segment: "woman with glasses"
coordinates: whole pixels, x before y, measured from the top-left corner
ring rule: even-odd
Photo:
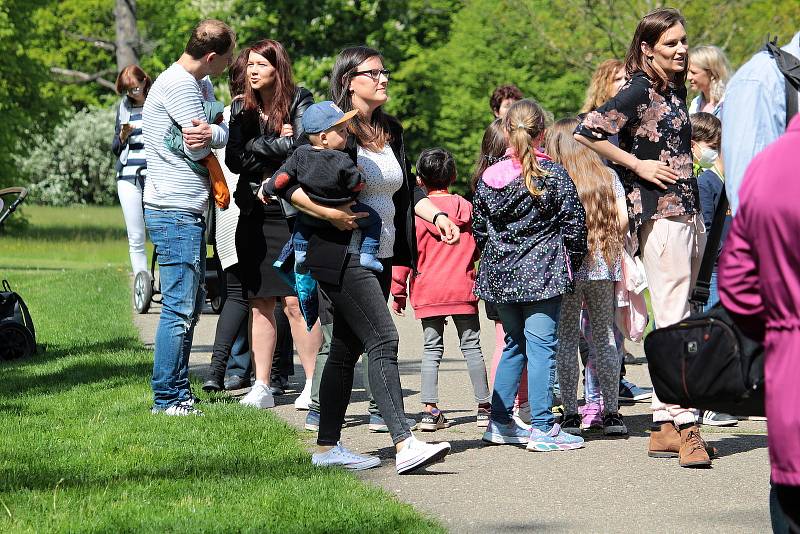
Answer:
[[[314,203],[300,187],[289,188],[283,192],[299,209],[332,223],[332,228],[319,230],[309,241],[305,265],[331,300],[334,308],[333,337],[320,385],[320,418],[317,453],[313,455],[313,464],[321,466],[339,466],[356,470],[380,465],[380,458],[352,453],[340,444],[341,428],[350,399],[355,363],[362,352],[366,351],[368,362],[368,380],[375,400],[388,428],[397,452],[396,465],[398,474],[407,473],[443,459],[451,449],[448,443],[430,444],[419,441],[413,436],[405,414],[397,360],[398,334],[386,304],[390,288],[392,265],[415,266],[416,252],[414,213],[439,227],[444,242],[452,244],[458,240],[458,230],[444,212],[440,212],[416,185],[407,157],[401,124],[382,110],[388,96],[389,71],[385,69],[380,51],[362,46],[344,49],[338,56],[331,74],[331,99],[345,112],[355,109],[360,112],[349,122],[349,137],[346,150],[362,169],[366,183],[358,199],[376,210],[383,221],[377,258],[384,266],[382,274],[365,268],[359,264],[358,245],[360,241],[355,219],[366,214],[353,213],[347,205],[333,208]]]
[[[147,93],[152,83],[150,78],[138,65],[130,65],[122,70],[116,80],[117,93],[123,95],[117,111],[114,137],[112,143],[112,151],[118,159],[116,165],[118,194],[126,225],[132,269],[134,275],[142,271],[147,271],[147,261],[145,249],[145,231],[142,201],[146,164],[142,130],[142,112]]]

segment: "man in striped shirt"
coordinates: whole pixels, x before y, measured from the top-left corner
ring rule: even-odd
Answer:
[[[209,197],[209,180],[195,173],[187,162],[187,158],[197,161],[208,155],[211,149],[224,146],[227,141],[227,126],[206,123],[202,101],[214,97],[206,77],[221,74],[230,64],[235,44],[235,35],[227,25],[217,20],[204,20],[195,27],[181,57],[157,78],[150,90],[143,111],[143,131],[148,172],[144,193],[145,223],[158,256],[162,303],[162,310],[156,334],[152,383],[155,401],[151,412],[172,415],[203,415],[196,407],[189,383],[188,364],[194,329],[205,299],[203,283],[205,262],[205,214]],[[183,132],[184,155],[174,154],[163,141],[172,124],[177,124]]]

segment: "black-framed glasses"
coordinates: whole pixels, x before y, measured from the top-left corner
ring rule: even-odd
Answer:
[[[362,75],[366,75],[374,81],[379,81],[381,75],[385,76],[388,80],[390,76],[390,71],[385,69],[369,69],[371,70],[357,71],[353,71],[353,76]]]

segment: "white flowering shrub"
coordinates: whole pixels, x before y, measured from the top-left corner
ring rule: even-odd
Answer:
[[[110,149],[113,136],[116,108],[112,106],[104,108],[89,108],[81,110],[56,127],[49,136],[35,135],[25,144],[27,154],[15,157],[19,171],[29,185],[32,199],[37,202],[50,205],[91,204],[109,205],[117,202],[115,165],[116,159]]]

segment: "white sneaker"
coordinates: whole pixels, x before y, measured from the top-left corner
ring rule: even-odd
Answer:
[[[156,414],[162,414],[170,416],[188,416],[192,415],[197,416],[204,416],[203,412],[188,403],[179,403],[162,410],[155,407],[151,410],[151,413]]]
[[[405,441],[405,443],[401,450],[396,454],[396,468],[398,474],[405,474],[443,460],[450,451],[451,446],[448,442],[434,443],[427,443],[417,440],[413,435]]]
[[[531,424],[531,416],[530,405],[528,401],[519,405],[519,407],[514,409],[512,418],[522,427],[530,428]]]
[[[240,400],[240,404],[264,409],[273,408],[275,405],[274,397],[270,391],[268,385],[257,380],[249,392]]]
[[[374,456],[362,455],[357,454],[350,451],[341,445],[341,442],[337,442],[337,445],[323,453],[316,453],[312,455],[312,464],[316,466],[325,467],[339,466],[351,470],[363,470],[379,466],[381,462],[379,458]]]
[[[308,411],[310,407],[311,401],[311,390],[310,383],[307,383],[301,393],[294,402],[294,406],[296,410],[303,411]]]

